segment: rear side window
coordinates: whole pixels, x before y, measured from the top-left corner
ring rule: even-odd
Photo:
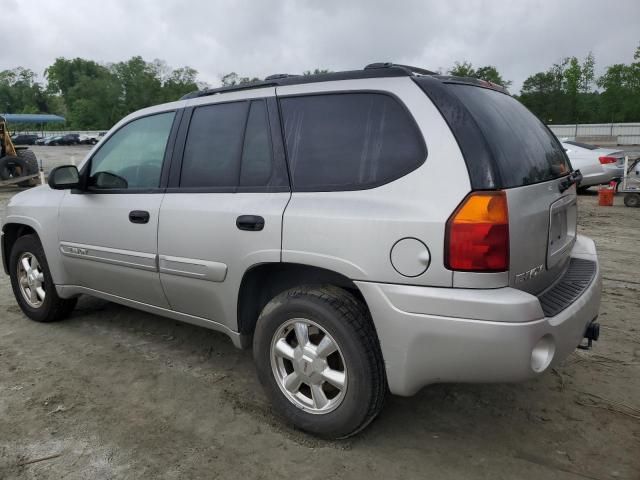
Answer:
[[[193,111],[184,148],[180,182],[180,188],[192,188],[226,192],[275,191],[288,190],[289,185],[284,157],[274,158],[271,128],[265,99],[258,100],[216,104],[198,107]]]
[[[240,158],[242,146],[244,128],[248,106],[247,102],[216,104],[199,107],[194,110],[191,120],[184,150],[180,186],[189,188],[196,187],[237,187],[240,170]]]
[[[300,191],[356,190],[375,187],[401,177],[423,164],[427,155],[425,143],[413,119],[404,107],[392,96],[380,93],[343,93],[288,97],[280,99],[284,123],[285,139],[294,189]]]
[[[483,135],[497,167],[501,189],[532,184],[557,178],[566,174],[570,171],[568,160],[560,143],[538,118],[511,96],[489,89],[459,84],[448,84],[449,90],[456,95],[469,112]],[[474,160],[467,158],[467,163]]]

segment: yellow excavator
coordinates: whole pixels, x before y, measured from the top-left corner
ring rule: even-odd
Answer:
[[[12,142],[5,118],[0,115],[0,185],[16,184],[19,186],[32,186],[37,184],[37,178],[39,170],[38,162],[33,151],[28,149],[28,147],[16,147]]]

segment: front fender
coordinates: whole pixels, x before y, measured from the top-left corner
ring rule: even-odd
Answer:
[[[10,253],[5,232],[16,225],[29,227],[37,234],[43,247],[54,283],[59,284],[64,283],[66,279],[66,274],[59,249],[58,228],[58,215],[59,207],[66,193],[65,191],[52,190],[47,186],[40,186],[13,196],[7,208],[7,215],[2,224],[2,233],[3,265],[8,272],[7,260]]]

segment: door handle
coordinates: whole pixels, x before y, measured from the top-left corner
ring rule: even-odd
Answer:
[[[263,230],[265,222],[264,218],[260,216],[252,215],[242,215],[237,218],[236,223],[237,228],[241,230],[252,231],[259,231]]]
[[[150,216],[149,212],[140,210],[134,210],[129,213],[129,219],[131,223],[141,224],[145,224],[149,222]]]

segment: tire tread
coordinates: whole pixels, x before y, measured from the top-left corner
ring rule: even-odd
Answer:
[[[372,367],[370,380],[374,390],[371,395],[366,414],[358,426],[351,431],[338,438],[347,438],[357,434],[369,425],[382,410],[388,392],[384,363],[377,335],[369,311],[365,305],[347,290],[331,285],[302,285],[283,292],[272,299],[270,303],[277,303],[284,302],[289,299],[310,296],[328,305],[340,314],[340,319],[351,327],[357,337],[357,341],[361,342],[368,357],[368,362]],[[268,309],[266,306],[257,323]]]

